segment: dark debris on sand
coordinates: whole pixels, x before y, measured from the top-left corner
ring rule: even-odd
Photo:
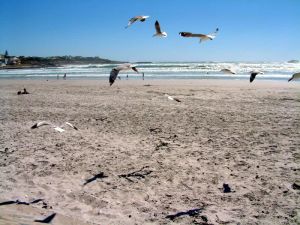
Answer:
[[[129,178],[138,178],[136,179],[146,178],[144,177],[152,173],[154,171],[150,170],[146,170],[147,167],[144,167],[140,169],[140,170],[132,172],[131,173],[118,175],[120,178],[124,178],[131,182],[135,182]]]

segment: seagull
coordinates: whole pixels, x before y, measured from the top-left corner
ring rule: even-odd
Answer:
[[[228,74],[236,74],[236,72],[230,69],[224,68],[226,69],[222,69],[221,72]]]
[[[131,69],[138,73],[139,73],[135,66],[131,64],[127,63],[120,65],[116,67],[111,70],[109,79],[110,87],[113,84],[118,75],[121,70],[129,70]]]
[[[287,81],[289,82],[294,79],[299,79],[300,77],[300,73],[296,73],[292,75],[292,77]]]
[[[176,102],[181,102],[181,100],[175,97],[171,96],[167,94],[164,95],[167,96],[169,100],[178,101]]]
[[[148,16],[136,16],[130,19],[128,25],[124,28],[127,28],[137,21],[139,21],[143,22],[148,18],[150,17]]]
[[[194,34],[190,32],[179,32],[179,34],[183,37],[195,37],[200,38],[200,44],[203,41],[212,40],[216,37],[217,33],[219,30],[217,27],[216,31],[210,34]]]
[[[155,25],[156,32],[153,36],[153,37],[157,36],[158,37],[167,37],[167,33],[166,32],[162,32],[160,26],[159,22],[157,21],[156,20]]]
[[[250,82],[251,84],[254,80],[256,76],[256,75],[261,74],[265,74],[263,72],[259,71],[251,71],[250,74],[251,74],[250,77]]]
[[[61,126],[57,126],[49,122],[45,121],[40,121],[42,122],[35,123],[31,128],[31,129],[35,129],[41,127],[41,126],[50,125],[57,131],[60,132],[64,132],[65,130],[63,129],[65,125],[69,126],[76,130],[78,130],[78,128],[71,124],[72,123],[66,122]]]

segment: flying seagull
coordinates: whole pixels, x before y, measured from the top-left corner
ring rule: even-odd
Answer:
[[[178,101],[176,102],[181,102],[181,100],[175,97],[171,96],[167,94],[164,95],[167,96],[169,100]]]
[[[265,74],[263,72],[259,71],[251,71],[250,74],[251,74],[250,77],[250,83],[252,83],[256,77],[256,75],[261,74]]]
[[[166,32],[162,32],[160,26],[159,22],[157,21],[156,20],[155,25],[156,33],[152,36],[155,37],[157,36],[158,37],[167,37],[167,33]]]
[[[216,37],[217,33],[219,30],[217,27],[216,31],[210,34],[194,34],[190,32],[180,32],[179,34],[183,37],[195,37],[200,38],[200,44],[203,41],[212,40]]]
[[[228,74],[236,74],[236,72],[230,69],[224,68],[226,69],[222,69],[221,72]]]
[[[113,84],[116,79],[118,75],[121,70],[129,70],[131,69],[138,73],[139,73],[137,69],[135,68],[137,67],[131,64],[127,63],[125,64],[123,64],[116,67],[111,70],[109,79],[110,87]]]
[[[35,123],[31,128],[31,129],[35,129],[41,127],[41,126],[50,125],[57,131],[60,132],[64,132],[65,130],[63,129],[65,126],[66,125],[71,127],[76,130],[77,130],[79,129],[72,124],[68,122],[64,122],[66,123],[61,126],[57,126],[49,122],[45,121],[40,121],[42,122]]]
[[[137,21],[143,22],[148,18],[150,17],[148,16],[136,16],[130,19],[128,25],[124,28],[127,28]]]
[[[296,73],[292,75],[292,77],[287,81],[289,82],[294,79],[299,79],[300,77],[300,73]]]

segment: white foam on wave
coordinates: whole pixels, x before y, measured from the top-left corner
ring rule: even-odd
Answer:
[[[144,72],[146,77],[172,77],[176,78],[189,77],[210,77],[236,79],[249,77],[249,71],[256,70],[262,71],[265,73],[259,75],[258,78],[279,79],[289,78],[292,74],[300,71],[300,63],[267,62],[260,62],[256,63],[250,62],[174,62],[156,62],[154,63],[136,63],[140,72]],[[27,69],[0,70],[0,78],[20,78],[25,77],[29,78],[31,77],[35,78],[42,77],[55,77],[58,75],[62,75],[66,72],[68,77],[82,78],[95,77],[108,77],[112,68],[118,64],[87,64],[85,65],[69,65],[49,68]],[[237,74],[233,75],[227,74],[223,74],[220,70],[225,68],[230,68],[236,71]],[[123,71],[120,73],[120,77],[130,74],[130,76],[136,76],[132,71]]]

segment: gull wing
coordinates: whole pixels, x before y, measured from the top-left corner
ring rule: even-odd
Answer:
[[[49,122],[45,121],[40,121],[42,122],[35,123],[31,128],[31,129],[35,129],[41,126],[49,125],[53,125]]]
[[[115,68],[113,68],[110,73],[109,82],[111,87],[112,83],[113,84],[117,77],[119,72],[120,71]]]
[[[194,34],[190,32],[180,32],[179,34],[183,37],[196,37],[201,38],[208,37],[206,35],[202,34]]]
[[[167,96],[169,100],[178,101],[176,102],[181,102],[181,100],[177,98],[172,96],[166,95]]]
[[[232,74],[236,74],[237,73],[230,69],[222,69],[221,72],[226,73]]]
[[[143,22],[148,18],[150,17],[148,16],[141,16],[141,17],[140,21]]]
[[[292,75],[294,76],[292,77],[296,78],[300,78],[300,73],[296,73]]]
[[[137,21],[139,19],[137,15],[136,17],[131,18],[128,23],[128,25],[124,28],[127,28]]]
[[[174,96],[174,100],[178,102],[181,102],[181,100],[175,97]]]
[[[250,83],[252,83],[253,82],[255,78],[258,73],[254,72],[256,73],[251,73],[250,78]]]
[[[215,38],[219,30],[219,28],[216,28],[215,32],[211,33],[207,35],[205,35],[213,39],[214,38]]]
[[[131,69],[138,73],[139,73],[139,72],[136,67],[131,67]]]
[[[164,96],[166,96],[169,100],[173,100],[173,97],[165,93]]]
[[[292,75],[292,77],[287,81],[290,81],[294,79],[299,79],[300,77],[300,73],[296,73]]]
[[[201,34],[193,34],[193,32],[190,36],[190,37],[194,37],[203,38],[207,37],[207,35]]]
[[[293,74],[293,79],[299,79],[300,77],[300,73],[297,73]]]
[[[183,37],[189,37],[193,34],[190,32],[179,32],[179,36],[180,35]]]
[[[130,69],[132,65],[129,63],[125,63],[120,65],[116,67],[115,68],[115,69],[121,71],[119,70]]]
[[[76,130],[77,130],[79,129],[72,124],[68,122],[65,122],[65,124]]]
[[[156,21],[155,24],[156,33],[162,33],[161,30],[160,25],[158,21]]]

